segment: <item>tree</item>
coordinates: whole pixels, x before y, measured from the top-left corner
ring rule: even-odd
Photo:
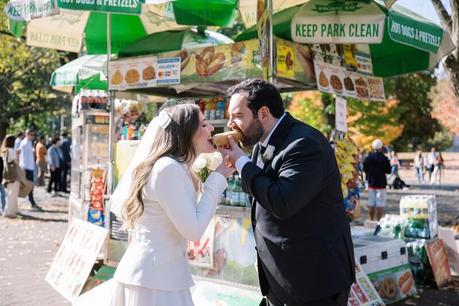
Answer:
[[[393,97],[399,100],[397,111],[400,115],[399,119],[399,123],[404,126],[403,132],[394,142],[395,150],[407,150],[414,142],[425,146],[435,135],[435,133],[440,131],[441,127],[438,121],[432,117],[432,101],[429,95],[431,88],[436,85],[436,80],[435,76],[429,73],[416,73],[408,75],[391,78],[386,82],[390,93]]]
[[[432,88],[430,94],[430,98],[432,99],[433,105],[432,117],[436,119],[445,127],[450,131],[456,135],[459,135],[459,99],[454,94],[452,90],[449,86],[449,82],[445,80],[440,80],[436,86]]]
[[[41,128],[46,132],[49,125],[48,119],[54,117],[64,108],[69,109],[71,104],[66,97],[51,91],[49,84],[50,76],[53,71],[62,64],[63,56],[56,51],[30,47],[25,45],[23,41],[16,38],[8,32],[7,23],[7,18],[4,14],[0,14],[0,34],[2,43],[0,46],[0,140],[2,140],[9,129],[25,128],[34,124],[36,128]],[[2,10],[7,1],[0,0],[0,7]]]
[[[393,98],[383,102],[364,101],[356,99],[348,98],[348,124],[349,133],[354,142],[360,147],[370,150],[372,141],[377,138],[381,139],[385,145],[392,145],[393,141],[401,135],[405,127],[399,122],[400,118],[400,114],[398,111],[399,100]]]
[[[449,14],[441,0],[431,0],[432,3],[440,19],[442,25],[444,29],[451,33],[452,40],[457,47],[451,54],[446,57],[444,65],[448,74],[450,79],[450,83],[455,95],[459,97],[459,0],[450,0],[451,14]]]
[[[321,93],[317,91],[310,91],[298,93],[293,95],[289,105],[288,110],[294,117],[314,127],[323,133],[326,134],[330,132],[331,128],[327,123],[325,117],[324,108],[321,101]]]

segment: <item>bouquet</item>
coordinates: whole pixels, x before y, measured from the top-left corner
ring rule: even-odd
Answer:
[[[213,152],[215,153],[204,153],[199,155],[195,161],[192,166],[192,170],[197,174],[202,182],[204,182],[212,171],[213,171],[221,164],[223,160],[221,154],[217,152]]]

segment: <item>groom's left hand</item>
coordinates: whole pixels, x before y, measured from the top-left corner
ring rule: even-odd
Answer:
[[[229,163],[234,167],[238,159],[243,156],[246,156],[245,152],[241,149],[231,136],[228,136],[228,146],[224,147],[219,145],[218,149],[222,155],[224,159],[225,162]]]

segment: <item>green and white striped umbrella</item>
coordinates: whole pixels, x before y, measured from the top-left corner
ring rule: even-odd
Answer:
[[[455,47],[448,32],[444,31],[441,27],[405,8],[395,4],[388,10],[382,1],[368,0],[346,1],[318,0],[311,0],[304,4],[284,10],[273,15],[273,32],[277,37],[302,43],[316,44],[369,44],[374,75],[384,77],[425,70],[435,67],[439,60],[452,51]],[[237,37],[237,41],[251,39],[257,37],[257,30],[255,25]]]
[[[62,66],[54,71],[51,76],[50,85],[60,87],[72,87],[77,86],[80,80],[89,78],[97,74],[106,75],[107,57],[106,55],[85,55],[74,60]]]
[[[125,14],[123,9],[118,7],[107,8],[106,6],[95,7],[80,5],[65,5],[65,1],[57,0],[61,11],[57,15],[34,19],[28,22],[10,18],[10,31],[17,36],[26,36],[26,43],[31,46],[47,48],[79,53],[83,51],[88,54],[107,54],[107,11],[117,12],[111,15],[111,53],[117,53],[123,47],[138,39],[153,33],[168,30],[188,28],[170,19],[163,18],[149,11],[147,5],[141,3],[136,0],[130,1],[113,1],[117,4],[128,3],[136,4],[137,16],[133,10],[127,9]]]

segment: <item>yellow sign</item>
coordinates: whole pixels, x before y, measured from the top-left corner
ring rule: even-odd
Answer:
[[[277,75],[280,77],[295,79],[295,65],[296,58],[294,49],[292,47],[285,44],[280,44],[280,42],[277,46]]]

